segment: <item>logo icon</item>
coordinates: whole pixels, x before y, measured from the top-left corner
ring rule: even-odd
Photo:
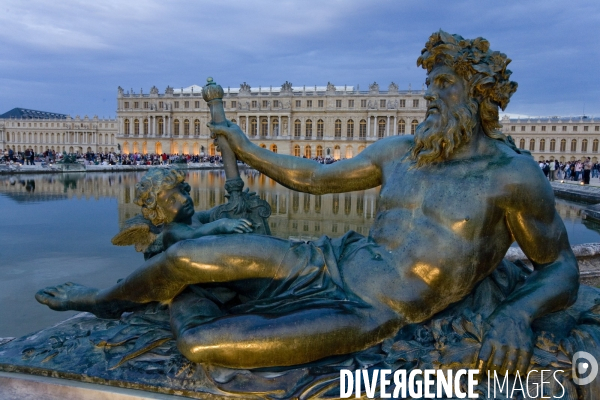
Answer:
[[[598,374],[599,368],[597,360],[589,353],[582,351],[574,353],[572,360],[572,374],[574,383],[578,385],[586,385],[592,382]]]

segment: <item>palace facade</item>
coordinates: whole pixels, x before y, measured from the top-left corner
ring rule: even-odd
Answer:
[[[589,156],[593,162],[598,162],[600,134],[600,118],[593,118],[585,116],[573,117],[509,118],[505,116],[501,120],[503,133],[512,136],[515,143],[519,148],[529,150],[536,160],[559,160],[560,162],[573,161]]]
[[[350,86],[293,86],[287,81],[281,87],[252,88],[245,82],[235,89],[227,88],[223,99],[227,118],[237,123],[254,144],[279,153],[310,157],[351,158],[375,141],[388,136],[414,133],[416,127],[425,117],[427,101],[423,98],[424,90],[400,90],[393,82],[384,91],[374,82],[366,92]],[[207,124],[211,119],[208,107],[202,96],[200,86],[194,85],[186,88],[176,89],[169,87],[162,93],[154,86],[148,93],[128,91],[117,88],[117,119],[104,119],[64,115],[17,108],[0,116],[0,149],[11,148],[18,152],[32,147],[37,153],[52,149],[58,152],[118,152],[131,153],[157,153],[215,155],[215,149]],[[506,116],[501,119],[503,132],[513,138],[517,146],[530,151],[536,160],[549,160],[570,161],[589,156],[596,163],[599,157],[600,119],[584,116],[576,117],[510,118]]]
[[[74,118],[66,115],[20,108],[16,108],[0,116],[0,149],[12,148],[16,153],[31,148],[37,153],[41,153],[49,149],[59,152],[65,151],[69,153],[102,152],[116,151],[117,147],[117,119],[100,119],[95,115],[92,119],[87,116],[81,119],[78,115]]]
[[[378,83],[371,84],[368,91],[362,91],[350,86],[339,87],[329,84],[323,87],[295,87],[287,82],[277,88],[252,88],[246,83],[241,84],[239,89],[226,88],[223,100],[227,119],[237,123],[254,144],[279,153],[299,156],[316,157],[351,158],[371,143],[383,137],[414,133],[415,127],[425,118],[426,102],[423,98],[424,91],[400,91],[394,82],[385,90],[380,90]],[[151,88],[149,94],[126,92],[119,87],[117,101],[118,128],[117,141],[122,144],[123,152],[196,154],[215,155],[215,148],[206,124],[211,120],[208,106],[202,97],[202,88],[196,85],[185,88],[175,89],[169,87],[161,94],[155,86]]]

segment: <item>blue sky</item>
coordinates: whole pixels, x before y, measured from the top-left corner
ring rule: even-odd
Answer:
[[[510,68],[519,87],[507,109],[506,113],[535,116],[573,116],[583,114],[600,117],[599,41],[600,7],[597,0],[492,1],[344,0],[212,1],[119,0],[87,1],[3,0],[0,6],[0,113],[19,107],[76,115],[115,117],[117,86],[147,93],[154,84],[162,93],[168,84],[176,88],[204,84],[208,75],[224,86],[238,87],[244,81],[255,87],[279,86],[287,80],[298,86],[326,85],[329,81],[336,85],[359,85],[363,89],[376,80],[384,89],[393,80],[403,89],[421,87],[425,78],[424,70],[416,67],[416,59],[430,34],[440,29],[469,38],[481,36],[489,40],[493,49],[506,53],[513,61]]]

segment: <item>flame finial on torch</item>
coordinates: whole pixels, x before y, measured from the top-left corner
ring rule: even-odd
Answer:
[[[224,95],[224,91],[223,91],[222,87],[214,82],[212,77],[207,77],[207,83],[204,87],[202,93],[203,99],[207,102],[216,99],[222,99]]]

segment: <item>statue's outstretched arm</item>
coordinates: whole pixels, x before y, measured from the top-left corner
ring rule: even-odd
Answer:
[[[530,159],[523,165],[513,168],[515,176],[510,177],[517,183],[510,185],[510,197],[506,205],[506,221],[512,235],[534,266],[534,271],[526,281],[523,286],[516,290],[498,307],[488,320],[490,324],[479,357],[488,367],[483,369],[513,372],[517,370],[525,373],[533,351],[533,334],[531,328],[532,321],[549,313],[564,309],[576,300],[579,284],[579,271],[576,259],[571,249],[563,222],[556,211],[553,193],[539,167]]]
[[[237,125],[228,122],[228,126],[222,125],[209,125],[214,135],[222,135],[226,137],[237,158],[263,173],[269,176],[281,184],[294,190],[315,194],[334,193],[362,190],[378,186],[382,183],[381,161],[397,155],[403,148],[406,153],[408,141],[402,137],[394,137],[376,142],[355,157],[330,164],[321,164],[313,160],[275,153],[255,145],[250,141]]]

